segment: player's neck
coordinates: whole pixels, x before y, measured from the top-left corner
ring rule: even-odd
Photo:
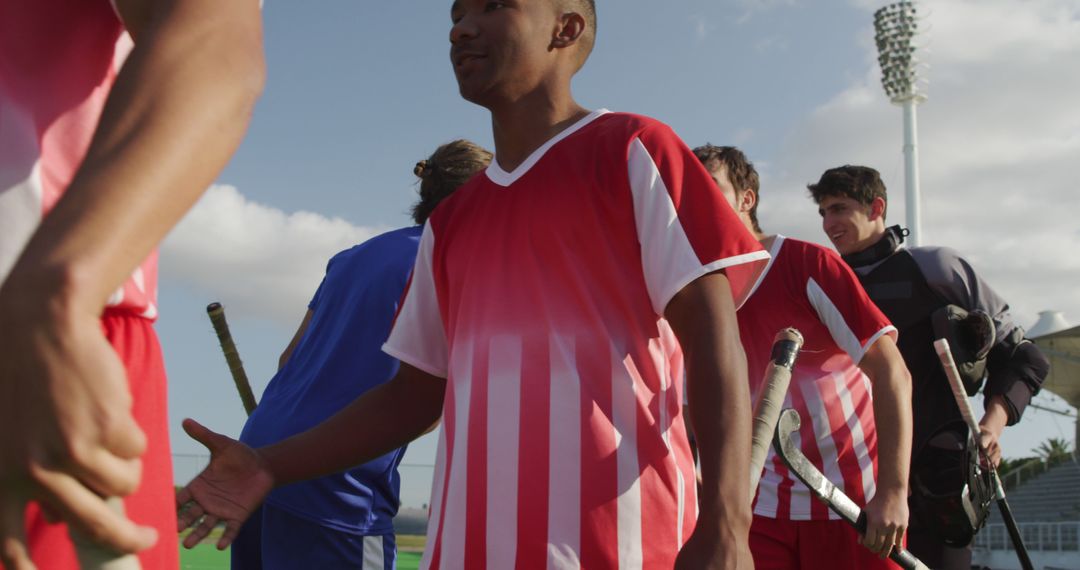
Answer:
[[[508,172],[512,171],[522,163],[537,149],[549,140],[587,115],[589,111],[577,104],[568,89],[555,92],[537,90],[519,99],[491,107],[491,111],[496,160],[500,168]]]

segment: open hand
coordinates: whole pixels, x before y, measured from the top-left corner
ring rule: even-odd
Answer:
[[[225,522],[225,530],[217,544],[218,549],[224,549],[235,539],[243,523],[260,504],[273,487],[273,478],[258,452],[244,444],[210,430],[191,419],[183,421],[183,427],[189,436],[203,444],[211,453],[210,463],[198,476],[177,492],[178,520],[179,531],[193,526],[192,532],[183,541],[185,548],[192,548],[204,539],[219,522]]]

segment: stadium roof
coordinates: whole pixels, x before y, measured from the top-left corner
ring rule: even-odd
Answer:
[[[1066,399],[1070,405],[1080,408],[1080,326],[1043,335],[1032,339],[1050,360],[1051,366],[1050,373],[1044,384],[1045,388]]]

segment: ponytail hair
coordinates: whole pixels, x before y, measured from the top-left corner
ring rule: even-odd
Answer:
[[[474,175],[488,166],[493,158],[492,153],[470,141],[459,139],[438,147],[429,157],[416,163],[413,172],[419,179],[419,201],[413,206],[411,214],[416,224],[423,224],[438,204]]]

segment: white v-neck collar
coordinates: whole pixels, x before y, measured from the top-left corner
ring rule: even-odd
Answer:
[[[781,249],[783,243],[786,238],[781,234],[776,234],[769,250],[770,257],[764,270],[762,271],[750,292],[746,297],[748,301],[760,286],[771,269]]]
[[[506,187],[511,185],[527,172],[541,159],[551,147],[601,116],[610,112],[606,109],[601,108],[591,112],[550,139],[530,154],[528,158],[511,172],[507,172],[498,165],[497,156],[493,158],[485,173],[488,178],[497,185]]]

